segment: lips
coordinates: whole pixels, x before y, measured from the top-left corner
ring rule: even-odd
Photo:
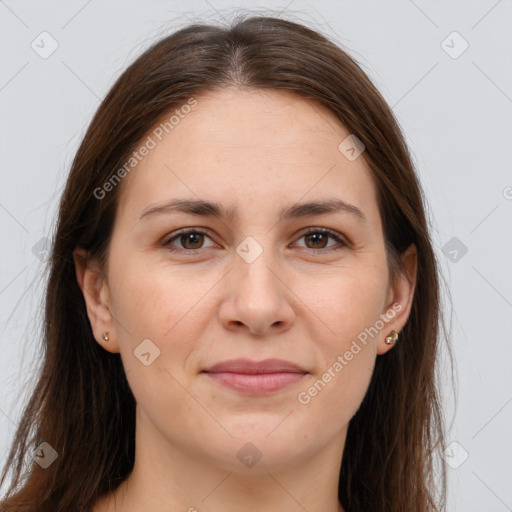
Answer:
[[[235,391],[255,395],[261,395],[275,392],[285,388],[299,381],[308,373],[305,369],[294,363],[288,361],[276,359],[269,359],[261,361],[253,361],[246,359],[236,359],[218,363],[203,371],[203,372],[216,383]]]
[[[276,359],[269,359],[257,362],[246,359],[236,359],[218,363],[204,371],[210,373],[224,373],[226,372],[244,374],[259,374],[282,373],[307,373],[306,370],[295,364],[284,360]]]

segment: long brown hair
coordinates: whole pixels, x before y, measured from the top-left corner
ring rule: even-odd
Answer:
[[[402,270],[400,256],[411,243],[418,249],[417,283],[410,315],[395,348],[377,360],[367,394],[349,425],[339,481],[339,499],[347,512],[424,512],[444,509],[446,501],[446,477],[444,463],[436,464],[444,446],[444,426],[437,375],[441,321],[439,269],[425,216],[426,203],[403,136],[390,108],[353,57],[320,33],[297,22],[270,16],[248,16],[242,13],[227,27],[194,23],[158,41],[133,62],[118,79],[99,107],[74,158],[62,199],[53,240],[45,300],[44,357],[36,385],[25,408],[2,474],[2,484],[10,472],[13,478],[0,507],[1,511],[88,511],[99,496],[114,489],[128,476],[134,464],[135,402],[124,373],[120,355],[107,352],[94,340],[81,291],[77,283],[72,251],[83,246],[91,256],[106,264],[120,187],[115,187],[99,200],[96,193],[126,161],[157,121],[192,97],[227,86],[291,91],[328,107],[343,125],[365,144],[364,156],[375,178],[391,278]],[[58,458],[45,470],[28,457],[44,441],[57,451]]]

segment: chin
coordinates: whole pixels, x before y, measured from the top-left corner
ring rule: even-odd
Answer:
[[[292,468],[302,461],[305,461],[319,451],[318,442],[318,436],[315,437],[316,441],[310,446],[306,444],[309,438],[299,434],[299,428],[294,436],[289,427],[284,429],[283,425],[276,427],[280,422],[274,422],[270,430],[266,425],[258,429],[254,427],[250,429],[244,429],[245,435],[229,430],[233,437],[228,439],[224,436],[207,446],[203,446],[204,452],[215,465],[227,471],[232,471],[240,474],[255,475],[260,474],[264,475],[268,472],[276,472]]]

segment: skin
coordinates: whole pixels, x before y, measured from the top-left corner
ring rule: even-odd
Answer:
[[[128,479],[112,494],[98,501],[94,511],[190,510],[263,512],[269,510],[342,512],[337,497],[338,478],[348,424],[365,397],[376,359],[393,348],[384,341],[393,328],[400,333],[410,312],[416,277],[416,252],[413,245],[403,254],[406,272],[390,283],[375,186],[364,155],[350,162],[337,148],[349,133],[328,109],[288,92],[225,89],[197,97],[198,105],[123,179],[106,274],[78,248],[74,253],[79,285],[83,291],[94,336],[107,352],[120,352],[128,380],[137,402],[135,467]],[[222,387],[200,371],[218,362],[239,357],[252,359],[281,358],[298,364],[309,371],[300,382],[267,396],[247,396]],[[297,394],[311,387],[364,330],[396,304],[401,308],[385,325],[306,405],[299,402]],[[141,212],[175,198],[203,199],[239,209],[236,217],[223,220],[184,213],[169,212],[141,217]],[[289,204],[337,197],[360,208],[367,220],[361,223],[356,216],[341,212],[278,221],[279,211]],[[161,354],[146,367],[133,353],[143,339],[151,339]],[[248,235],[254,238],[264,251],[250,264],[235,251]],[[328,227],[350,244],[344,247],[330,237],[320,242],[302,232],[309,228]],[[236,455],[250,441],[263,456],[253,467],[246,467]],[[163,245],[177,230],[189,227],[208,232],[196,240],[177,237],[171,242],[177,253]],[[101,339],[106,330],[110,341]]]

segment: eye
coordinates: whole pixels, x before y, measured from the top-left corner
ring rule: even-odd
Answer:
[[[206,232],[193,228],[185,229],[177,233],[162,244],[164,246],[173,252],[186,252],[193,253],[204,248],[203,245],[205,237],[211,239]],[[179,244],[183,244],[181,248],[172,247],[172,242],[177,239]],[[215,244],[211,245],[215,247]]]
[[[349,245],[342,239],[340,234],[327,228],[309,228],[306,232],[301,235],[300,239],[304,239],[307,243],[311,244],[311,246],[306,245],[306,249],[311,249],[307,252],[316,253],[320,252],[321,249],[336,250]],[[327,246],[329,237],[337,243],[338,247],[334,244],[330,246]]]
[[[302,233],[298,240],[305,239],[306,244],[311,244],[311,246],[306,245],[307,252],[313,253],[317,254],[323,250],[337,250],[350,245],[342,239],[340,234],[330,229],[314,227]],[[206,232],[196,228],[188,228],[180,231],[165,241],[162,245],[172,252],[183,252],[194,253],[208,247],[213,247],[217,245],[214,243],[209,246],[204,246],[205,238],[212,240]],[[330,246],[327,245],[329,238],[333,239],[336,243]],[[175,239],[182,247],[175,248],[174,244]]]

